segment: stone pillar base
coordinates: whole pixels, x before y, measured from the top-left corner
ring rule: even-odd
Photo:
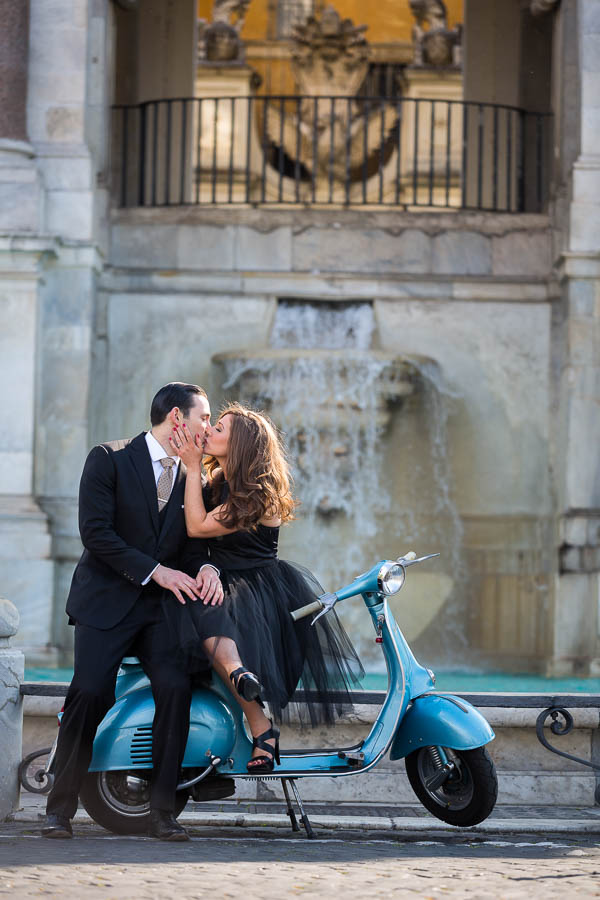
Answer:
[[[21,623],[12,643],[25,652],[28,664],[47,665],[56,665],[58,655],[56,649],[49,644],[51,631],[54,566],[51,556],[51,542],[47,518],[31,497],[3,495],[0,499],[0,569],[3,594],[12,600],[19,611]]]

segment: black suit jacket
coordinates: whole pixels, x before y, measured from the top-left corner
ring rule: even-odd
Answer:
[[[159,521],[156,484],[151,459],[143,432],[133,439],[106,443],[93,448],[87,458],[80,483],[79,500],[79,528],[84,550],[75,570],[66,606],[67,614],[78,623],[102,629],[112,628],[126,616],[142,592],[153,588],[141,585],[158,563],[174,568],[182,569],[195,577],[201,565],[209,561],[205,541],[187,538],[183,505],[185,482],[185,468],[180,461],[176,480],[161,521]]]

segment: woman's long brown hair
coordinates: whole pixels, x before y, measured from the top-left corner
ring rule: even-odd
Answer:
[[[275,428],[267,416],[235,403],[228,406],[221,412],[217,421],[228,415],[232,416],[227,453],[227,479],[230,491],[219,519],[225,527],[240,530],[253,530],[263,517],[279,517],[284,522],[293,518],[293,511],[296,504],[291,492],[291,478],[284,448]],[[213,487],[213,502],[217,502],[223,477],[218,460],[214,457],[208,457],[204,462]]]

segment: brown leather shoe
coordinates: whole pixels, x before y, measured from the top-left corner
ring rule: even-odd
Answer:
[[[149,835],[160,840],[176,842],[189,841],[189,835],[183,826],[179,824],[171,812],[159,810],[150,810],[150,818]]]
[[[42,829],[42,836],[47,838],[68,839],[73,837],[72,827],[68,817],[54,814],[50,814],[46,816],[46,822]]]

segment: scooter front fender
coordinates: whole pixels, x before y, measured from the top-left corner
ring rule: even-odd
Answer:
[[[494,738],[494,732],[485,718],[478,710],[465,700],[449,695],[424,695],[413,700],[402,720],[397,730],[390,749],[390,758],[394,760],[403,758],[420,747],[435,745],[458,750],[474,749],[486,744]]]
[[[108,712],[98,728],[94,742],[92,760],[88,771],[101,771],[152,768],[152,725],[155,708],[150,685],[142,682],[140,686],[123,695]],[[236,738],[236,725],[231,711],[214,691],[199,688],[193,692],[190,716],[190,730],[182,767],[202,767],[207,765],[211,756],[229,757]]]

